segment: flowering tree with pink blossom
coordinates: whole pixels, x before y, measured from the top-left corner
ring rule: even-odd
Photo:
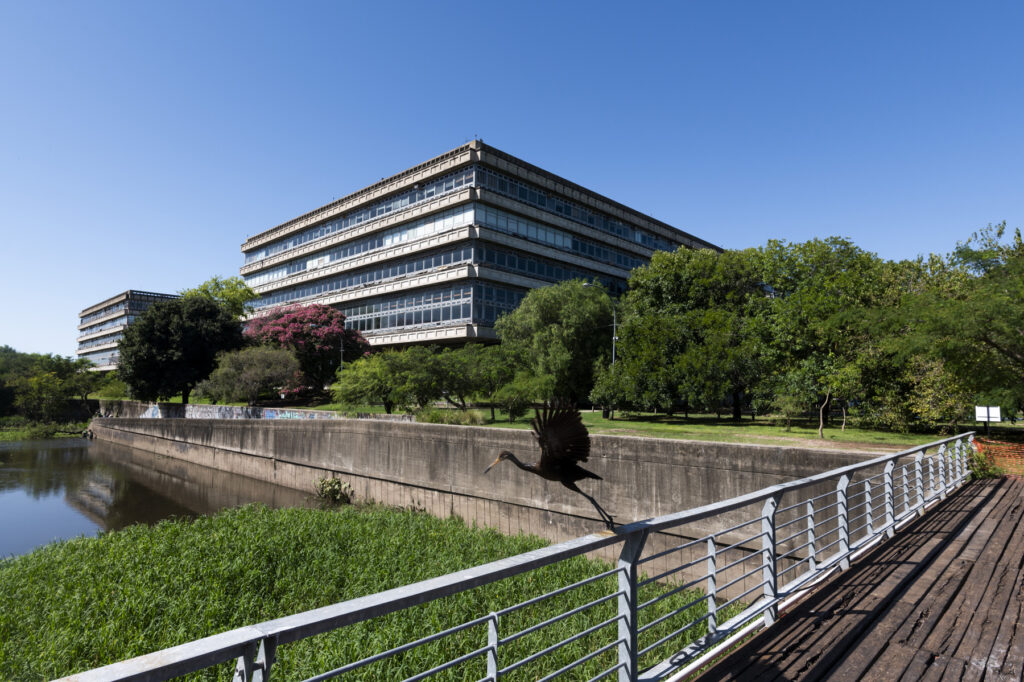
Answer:
[[[249,321],[244,332],[245,336],[259,343],[291,350],[299,362],[300,369],[304,377],[303,384],[317,392],[330,383],[339,367],[342,355],[339,344],[343,344],[345,362],[353,361],[365,355],[369,349],[369,344],[359,332],[344,327],[345,315],[330,306],[319,304],[278,306]]]

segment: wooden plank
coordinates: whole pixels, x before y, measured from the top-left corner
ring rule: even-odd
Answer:
[[[900,647],[908,652],[912,652],[910,663],[906,667],[902,676],[898,679],[908,682],[918,682],[926,673],[932,658],[932,653],[921,650],[915,651],[906,647]],[[873,680],[891,680],[895,677],[872,677]]]
[[[960,680],[964,669],[964,663],[961,659],[957,659],[942,655],[935,655],[931,662],[924,675],[920,678],[921,682],[937,682],[943,680]],[[924,653],[931,653],[924,650]]]
[[[1000,507],[1003,514],[990,516],[999,522],[986,540],[979,534],[973,539],[983,542],[984,548],[977,554],[977,558],[965,587],[950,605],[942,621],[925,641],[923,647],[936,653],[957,657],[965,638],[969,639],[961,656],[971,657],[977,644],[977,638],[991,606],[998,606],[1000,619],[1006,606],[1005,600],[998,599],[998,594],[1007,594],[993,586],[993,577],[1001,584],[1002,590],[1007,590],[1014,581],[1017,571],[1013,569],[1013,575],[1008,575],[1008,567],[1002,559],[1007,559],[1024,548],[1020,542],[1014,542],[1020,519],[1021,501],[1019,497],[1004,495],[1011,504]]]
[[[956,556],[956,543],[964,536],[959,530],[981,521],[972,495],[965,500],[951,500],[933,512],[945,516],[944,523],[940,529],[919,536],[925,540],[919,543],[913,555],[893,568],[888,566],[889,572],[881,583],[872,586],[868,593],[833,623],[827,638],[823,637],[805,647],[806,654],[779,666],[782,678],[795,679],[807,674],[811,678],[826,674],[836,661],[841,662],[871,628],[884,618],[893,601],[924,572],[942,570],[945,562],[941,560],[942,556]],[[962,569],[956,574],[961,585],[967,571]]]
[[[883,677],[889,675],[892,666],[897,665],[904,652],[897,651],[887,653],[887,648],[892,644],[895,633],[916,609],[915,593],[922,596],[926,593],[919,590],[907,590],[856,646],[850,654],[831,674],[832,678],[838,680],[858,680],[880,659],[884,659],[879,666],[882,670]],[[962,532],[960,537],[971,537],[970,541],[960,556],[973,557],[977,553],[974,547],[985,545],[985,538],[982,529],[994,529],[993,518],[996,514],[985,515],[983,510]],[[997,509],[1002,505],[1002,498],[990,498],[986,501]],[[946,551],[948,560],[956,556],[956,543],[951,543],[950,551]],[[920,580],[914,585],[920,588]]]
[[[777,627],[763,633],[733,656],[743,656],[743,663],[736,659],[709,672],[708,679],[768,679],[777,675],[788,679],[799,677],[798,670],[818,669],[823,657],[830,668],[837,652],[832,650],[838,638],[856,639],[861,632],[855,628],[864,619],[856,615],[845,620],[843,616],[851,611],[874,610],[893,597],[902,581],[940,547],[945,535],[962,523],[978,505],[977,495],[972,492],[953,496],[937,509],[900,533],[895,541],[888,543],[861,560],[855,567],[836,578],[783,617]],[[981,499],[988,502],[992,492],[979,485]],[[785,623],[790,617],[795,619],[791,624]]]
[[[1011,498],[1015,503],[1013,509],[1003,518],[1000,532],[994,534],[986,549],[979,558],[980,561],[991,561],[991,565],[986,565],[984,574],[977,570],[970,579],[979,583],[985,580],[984,592],[978,602],[969,605],[971,617],[964,627],[960,643],[952,653],[955,657],[978,662],[977,667],[984,670],[989,659],[994,658],[999,662],[993,667],[998,668],[1005,657],[1006,645],[999,646],[997,636],[1007,615],[1011,613],[1015,620],[1019,610],[1014,603],[1014,595],[1018,599],[1024,586],[1024,574],[1018,568],[1024,558],[1024,533],[1021,528],[1024,517],[1024,501],[1020,496],[1021,486],[1017,484]]]
[[[919,647],[943,622],[943,611],[959,596],[961,604],[979,604],[988,598],[972,589],[966,600],[962,589],[974,564],[968,559],[990,555],[985,535],[1011,536],[1014,524],[1008,530],[1000,525],[1001,517],[1006,516],[1021,497],[1020,486],[988,481],[974,483],[898,534],[896,539],[863,558],[856,567],[842,574],[782,617],[777,626],[764,632],[711,670],[705,679],[799,679],[828,675],[834,679],[893,679],[906,669],[905,679],[916,679],[930,670],[955,670],[957,676],[971,672],[965,656],[936,657]],[[929,605],[917,605],[923,598],[934,601]],[[908,668],[912,659],[914,671]]]

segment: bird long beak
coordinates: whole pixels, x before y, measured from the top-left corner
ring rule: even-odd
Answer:
[[[487,474],[490,470],[492,468],[501,460],[500,456],[493,461],[484,471],[483,474]]]

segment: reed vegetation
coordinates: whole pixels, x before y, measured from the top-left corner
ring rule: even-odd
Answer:
[[[29,554],[0,561],[0,670],[7,679],[52,679],[235,628],[351,599],[539,548],[546,542],[530,536],[507,537],[493,530],[468,527],[458,518],[438,519],[424,513],[373,506],[349,506],[326,510],[248,506],[193,520],[175,520],[51,544]],[[609,570],[607,563],[579,557],[523,575],[278,648],[274,677],[283,680],[302,679]],[[534,680],[616,639],[615,597],[600,605],[501,647],[499,664],[503,666],[611,618],[610,624],[518,670],[514,678]],[[344,679],[402,679],[487,644],[485,624],[367,667]],[[502,637],[577,606],[617,592],[615,574],[501,618]],[[688,590],[672,595],[645,612],[642,623],[684,606],[684,610],[644,636],[648,643],[702,613],[700,593]],[[616,664],[614,647],[574,671],[570,678],[588,678]],[[484,658],[478,657],[442,675],[440,679],[479,679],[485,676]],[[194,675],[196,679],[230,679],[230,663]],[[643,658],[648,665],[678,649],[678,640]],[[670,588],[652,583],[639,595],[643,601]],[[702,634],[702,624],[688,634]]]

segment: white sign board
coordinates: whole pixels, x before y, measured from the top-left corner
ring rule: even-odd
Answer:
[[[976,416],[975,421],[982,422],[1001,422],[1000,410],[1000,406],[976,406],[975,409]]]

